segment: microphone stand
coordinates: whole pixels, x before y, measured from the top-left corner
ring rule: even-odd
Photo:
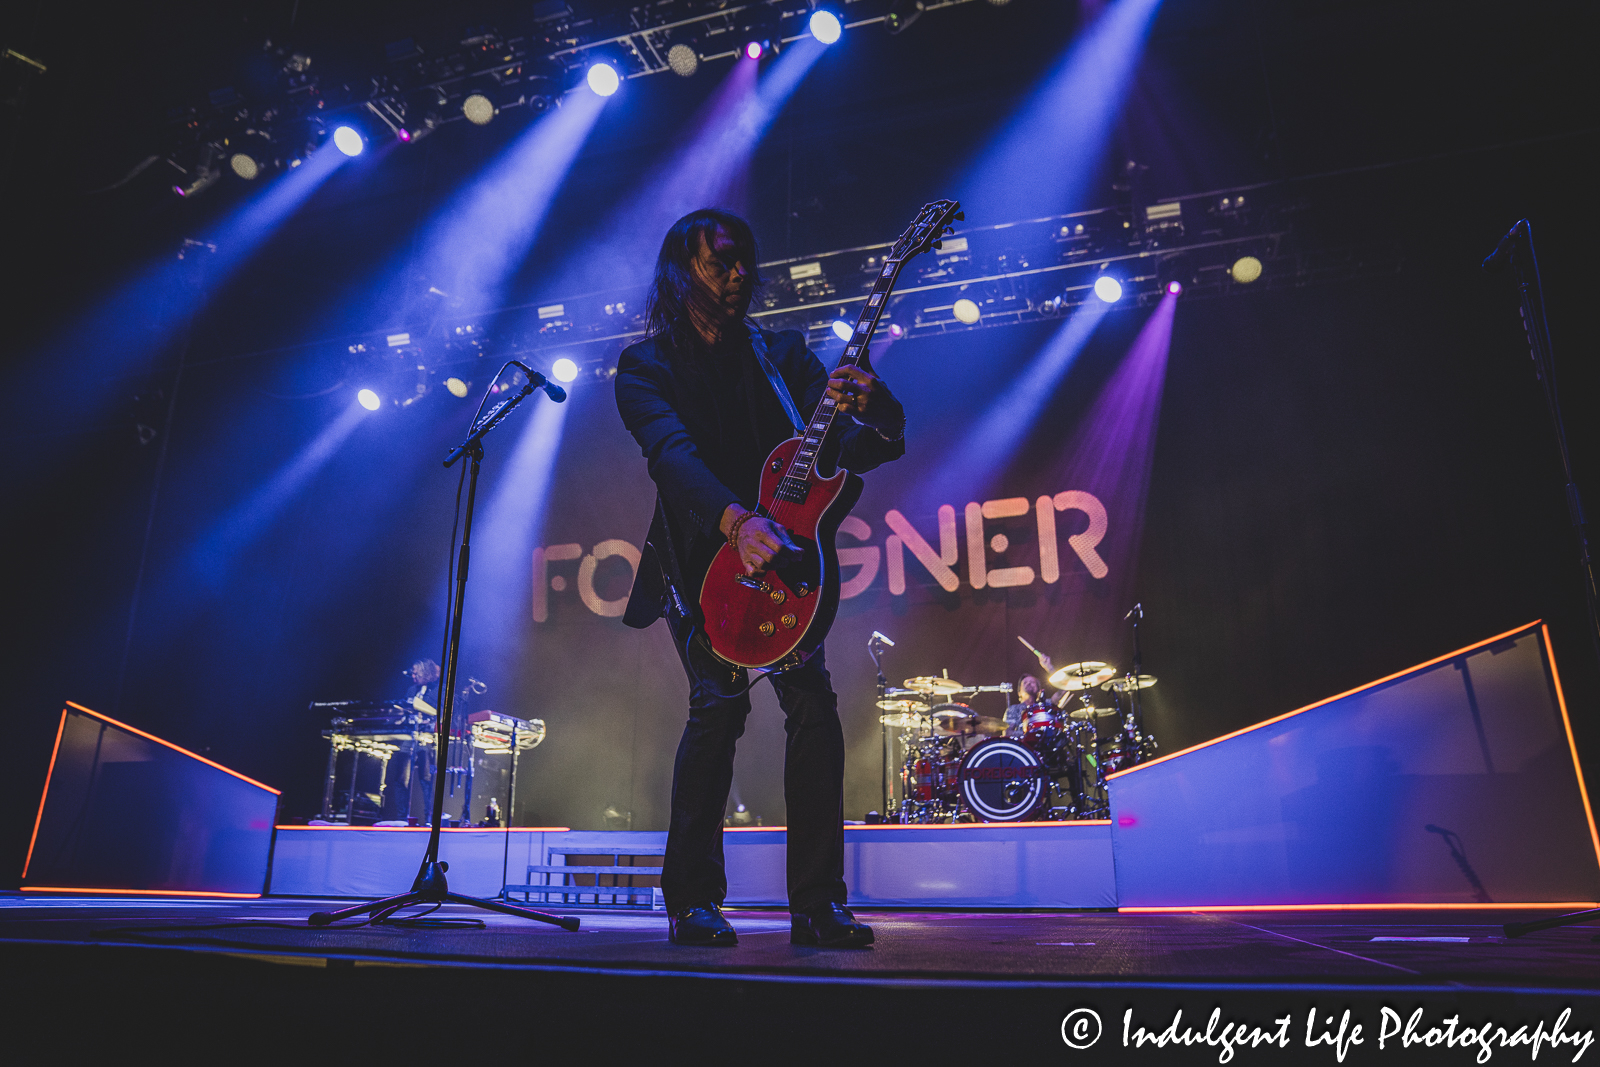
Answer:
[[[1542,291],[1529,220],[1524,219],[1517,222],[1483,264],[1485,271],[1493,270],[1503,253],[1508,258],[1516,278],[1521,303],[1520,312],[1536,376],[1542,387],[1566,479],[1566,492],[1571,520],[1578,543],[1591,640],[1600,661],[1600,615],[1597,611],[1596,579],[1586,531],[1586,522],[1573,469],[1555,382],[1553,357]],[[1519,937],[1535,931],[1582,922],[1600,915],[1600,909],[1588,909],[1527,923],[1507,923],[1503,928],[1506,937]]]
[[[442,765],[435,770],[431,833],[419,871],[410,892],[334,911],[312,913],[307,922],[312,926],[321,927],[350,916],[373,914],[372,923],[382,923],[400,909],[419,904],[442,905],[448,901],[552,924],[573,932],[579,928],[580,920],[449,892],[446,876],[448,863],[439,860],[446,774]],[[465,517],[457,564],[455,599],[447,637],[441,708],[437,712],[436,752],[447,753],[451,735],[464,600],[470,554],[470,540],[477,487],[483,453],[482,438],[538,386],[545,384],[543,376],[524,367],[529,380],[520,392],[496,406],[448,456],[443,465],[447,468],[464,456],[470,457],[471,465]]]

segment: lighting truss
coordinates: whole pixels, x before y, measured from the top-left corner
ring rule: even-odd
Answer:
[[[565,93],[583,90],[583,72],[598,59],[611,63],[624,81],[672,71],[667,55],[676,43],[693,47],[700,65],[738,57],[751,26],[777,27],[769,36],[780,47],[809,35],[810,0],[769,0],[731,5],[723,0],[665,0],[618,9],[599,0],[544,0],[507,17],[522,33],[491,26],[472,27],[461,40],[419,42],[409,38],[384,44],[382,68],[323,71],[306,53],[268,45],[268,58],[278,66],[274,86],[247,98],[230,86],[211,91],[205,103],[169,111],[169,142],[162,154],[179,170],[188,174],[203,152],[228,158],[232,130],[262,131],[276,148],[269,170],[296,166],[342,121],[359,121],[365,130],[405,142],[417,140],[448,123],[463,121],[462,101],[471,94],[484,94],[498,110],[526,106],[536,113],[557,106]],[[890,0],[836,0],[847,30],[885,22]],[[925,0],[923,10],[936,11],[976,0]]]
[[[1147,307],[1158,301],[1170,282],[1180,282],[1183,301],[1299,287],[1365,276],[1398,274],[1401,250],[1394,241],[1335,246],[1304,241],[1295,222],[1310,207],[1277,186],[1198,193],[1135,209],[1123,206],[962,229],[944,241],[944,247],[912,261],[890,301],[877,335],[882,340],[894,325],[907,337],[970,331],[1059,318],[1092,298],[1095,280],[1106,273],[1118,279],[1123,294],[1114,307]],[[583,376],[607,378],[621,348],[643,336],[644,288],[600,291],[509,307],[483,319],[448,321],[428,336],[408,335],[420,362],[437,374],[491,352],[499,359],[514,357],[546,370],[557,356],[575,360]],[[830,352],[843,346],[831,327],[837,319],[853,320],[877,277],[889,242],[760,264],[766,284],[751,316],[767,329],[802,331],[813,351]],[[1231,267],[1247,254],[1263,263],[1261,276],[1248,284],[1234,281]],[[978,305],[979,320],[969,324],[956,318],[953,305],[964,298]],[[499,332],[483,327],[485,319],[534,323],[520,330]],[[377,350],[388,338],[376,337],[356,342]]]

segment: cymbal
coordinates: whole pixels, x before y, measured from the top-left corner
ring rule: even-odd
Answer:
[[[1102,690],[1120,692],[1148,689],[1157,683],[1157,677],[1147,674],[1143,674],[1136,676],[1127,676],[1113,679],[1101,685]]]
[[[905,698],[893,699],[886,698],[876,702],[877,707],[883,711],[908,713],[913,712],[925,712],[928,706],[926,702],[919,699],[909,699]]]
[[[899,712],[880,715],[880,723],[891,728],[909,729],[926,728],[928,724],[928,716],[907,712]]]
[[[930,714],[934,733],[939,736],[965,736],[974,732],[974,727],[978,718],[969,706],[962,704],[944,704],[934,708]]]
[[[905,689],[924,694],[948,694],[964,690],[966,687],[958,681],[946,677],[932,676],[920,676],[904,680]]]
[[[976,733],[989,736],[1004,736],[1007,730],[1007,725],[1003,718],[988,716],[977,716],[973,722],[973,728]]]
[[[1069,717],[1077,720],[1086,721],[1096,718],[1114,717],[1117,713],[1115,708],[1105,707],[1084,706],[1073,710],[1069,713]]]
[[[1073,691],[1086,689],[1106,681],[1116,675],[1117,669],[1110,664],[1100,661],[1086,661],[1066,665],[1053,672],[1046,681],[1055,688]]]

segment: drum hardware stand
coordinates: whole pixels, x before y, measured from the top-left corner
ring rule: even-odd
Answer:
[[[471,460],[466,509],[457,563],[455,598],[446,641],[444,682],[441,687],[442,705],[438,710],[436,752],[447,752],[451,732],[465,588],[467,580],[475,496],[483,453],[482,438],[538,386],[544,386],[554,400],[563,401],[566,393],[547,383],[543,375],[517,363],[529,379],[521,391],[497,405],[448,456],[443,465],[447,468],[466,455]],[[381,923],[398,910],[418,904],[456,903],[553,924],[571,932],[579,929],[579,920],[450,892],[445,875],[449,864],[439,860],[445,781],[444,767],[435,773],[431,835],[418,873],[410,892],[334,911],[312,913],[307,922],[320,928],[341,919],[364,914],[373,914],[372,922]]]
[[[1503,237],[1495,249],[1483,262],[1484,271],[1494,271],[1508,258],[1516,277],[1521,306],[1519,310],[1536,376],[1541,384],[1565,475],[1570,517],[1578,544],[1591,641],[1600,661],[1600,612],[1597,608],[1596,578],[1586,530],[1586,521],[1573,469],[1555,379],[1555,370],[1543,295],[1529,219],[1522,219]],[[1504,926],[1505,937],[1519,937],[1535,931],[1582,922],[1600,915],[1600,909],[1590,909],[1527,923],[1511,923]]]
[[[876,684],[876,696],[879,701],[886,699],[888,684],[881,665],[881,654],[884,643],[893,648],[893,642],[875,630],[869,638],[867,648],[877,671]],[[889,765],[889,725],[883,722],[880,714],[882,798],[881,817],[887,820],[890,806]]]

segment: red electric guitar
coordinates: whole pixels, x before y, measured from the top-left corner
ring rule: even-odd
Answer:
[[[839,601],[839,567],[834,545],[836,530],[858,499],[863,485],[859,477],[841,468],[823,478],[814,464],[835,416],[834,402],[824,395],[802,436],[784,442],[771,451],[762,472],[757,512],[786,528],[803,551],[788,553],[762,575],[749,577],[731,545],[722,546],[710,565],[699,596],[706,636],[715,654],[733,666],[781,670],[801,664],[822,642],[834,619]],[[856,365],[861,361],[904,264],[916,255],[937,248],[952,222],[963,218],[958,202],[942,200],[926,205],[888,253],[838,365]]]

